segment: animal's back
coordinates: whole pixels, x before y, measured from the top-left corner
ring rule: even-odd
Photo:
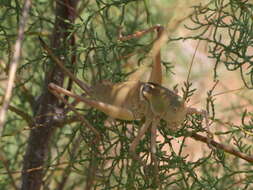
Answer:
[[[145,112],[146,112],[147,106],[146,102],[140,99],[140,90],[142,82],[138,81],[130,81],[122,82],[114,84],[110,82],[104,81],[103,82],[95,84],[93,87],[92,93],[92,97],[99,101],[109,104],[128,109],[132,111],[136,118],[137,119],[138,119],[144,116]]]

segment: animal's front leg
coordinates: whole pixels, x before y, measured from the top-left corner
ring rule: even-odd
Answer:
[[[205,120],[206,129],[207,133],[207,136],[210,142],[213,138],[213,135],[210,130],[208,115],[207,111],[205,110],[199,110],[195,108],[187,107],[187,114],[199,114],[203,116]],[[211,144],[209,143],[208,143],[209,145]]]
[[[138,157],[136,153],[136,148],[139,143],[141,139],[144,135],[148,129],[150,125],[152,122],[152,118],[146,118],[146,120],[144,124],[138,132],[137,136],[134,139],[130,146],[130,151],[133,156],[133,158],[139,161],[143,164],[140,158],[139,159],[139,155]]]
[[[151,133],[151,163],[154,163],[155,175],[155,179],[157,186],[159,183],[159,165],[156,155],[156,144],[157,130],[157,126],[160,120],[161,119],[157,118],[152,122]]]

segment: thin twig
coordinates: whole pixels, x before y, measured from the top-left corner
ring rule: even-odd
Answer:
[[[196,47],[193,55],[192,58],[189,69],[187,77],[187,83],[189,83],[189,80],[192,68],[194,61],[197,51],[198,48],[200,43],[200,40],[199,40]]]
[[[16,190],[18,190],[18,188],[15,182],[16,181],[13,176],[13,174],[10,169],[9,166],[8,159],[7,161],[1,153],[0,156],[0,160],[3,165],[3,166],[7,172],[6,173],[8,176],[11,182],[12,187]]]
[[[9,110],[15,113],[20,116],[23,120],[25,120],[30,128],[33,128],[35,125],[35,123],[33,119],[30,115],[23,111],[11,105],[9,105]]]
[[[82,115],[78,113],[76,109],[70,104],[61,96],[56,91],[48,89],[55,95],[53,96],[55,96],[59,99],[71,109],[81,121],[82,121],[93,131],[97,138],[95,139],[98,140],[100,139],[100,133],[90,124],[88,120],[85,119]]]
[[[62,174],[62,176],[61,181],[57,184],[57,188],[56,188],[57,190],[61,190],[65,189],[65,185],[67,184],[69,177],[71,174],[71,169],[73,162],[69,162],[69,163],[65,168]],[[80,146],[82,139],[80,134],[77,139],[74,141],[70,151],[70,153],[72,157],[76,156],[77,153]]]
[[[235,156],[247,161],[251,163],[253,163],[253,156],[250,156],[244,153],[238,151],[233,148],[233,147],[219,143],[207,137],[205,137],[201,135],[194,133],[195,134],[191,134],[190,137],[198,141],[204,142],[205,143],[210,144],[216,148],[224,151]]]
[[[10,67],[8,76],[9,76],[6,89],[2,107],[0,111],[0,135],[2,135],[5,118],[6,113],[9,106],[10,100],[12,95],[12,91],[14,84],[16,72],[17,68],[21,53],[21,48],[24,36],[24,31],[25,27],[28,17],[28,12],[30,8],[31,4],[31,0],[26,0],[24,6],[22,13],[22,15],[19,26],[18,35],[14,48],[14,52],[12,60],[10,64]]]
[[[89,85],[88,87],[85,83],[78,79],[67,69],[66,68],[60,59],[56,56],[55,56],[53,52],[49,47],[42,39],[42,38],[39,37],[40,42],[44,50],[46,50],[47,53],[56,65],[69,77],[78,84],[78,86],[82,89],[88,94],[89,94],[90,90]]]

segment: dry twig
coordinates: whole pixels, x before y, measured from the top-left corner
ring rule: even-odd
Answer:
[[[21,48],[24,36],[24,31],[25,27],[28,17],[28,12],[30,8],[31,4],[31,0],[26,0],[24,6],[22,13],[22,15],[19,26],[18,35],[14,48],[14,52],[12,60],[10,64],[10,67],[8,75],[9,76],[6,89],[2,107],[0,111],[0,135],[2,135],[5,118],[6,112],[9,106],[10,101],[14,84],[16,72],[17,68],[21,53]]]

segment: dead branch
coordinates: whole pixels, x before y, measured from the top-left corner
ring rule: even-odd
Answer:
[[[5,117],[7,110],[9,106],[10,100],[12,95],[12,91],[14,84],[16,72],[18,65],[19,60],[21,55],[21,50],[22,44],[24,37],[24,31],[25,27],[28,17],[28,12],[30,8],[31,4],[31,0],[26,0],[24,6],[19,26],[17,39],[14,48],[14,52],[10,66],[8,77],[7,86],[5,92],[5,94],[2,107],[0,111],[0,135],[2,135],[4,125]]]

